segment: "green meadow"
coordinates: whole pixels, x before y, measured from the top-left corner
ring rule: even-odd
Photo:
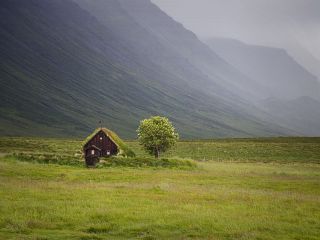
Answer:
[[[228,139],[193,141],[180,141],[174,149],[164,155],[161,164],[148,165],[148,158],[135,141],[127,141],[128,145],[137,153],[137,159],[127,159],[135,164],[141,158],[147,164],[127,165],[123,164],[123,159],[115,159],[99,168],[93,169],[85,168],[81,159],[81,140],[30,138],[0,138],[0,239],[166,239],[311,239],[320,239],[320,138],[277,138],[255,139]],[[181,167],[178,161],[192,163],[189,167]]]

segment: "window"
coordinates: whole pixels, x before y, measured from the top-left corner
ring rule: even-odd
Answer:
[[[94,155],[95,154],[95,150],[91,150],[91,155]]]

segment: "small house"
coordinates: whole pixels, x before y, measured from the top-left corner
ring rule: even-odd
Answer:
[[[87,166],[93,166],[99,161],[100,157],[109,157],[119,155],[126,157],[134,157],[135,155],[133,151],[121,140],[117,134],[106,128],[99,128],[94,131],[91,135],[87,137],[83,144],[83,151],[85,158]]]

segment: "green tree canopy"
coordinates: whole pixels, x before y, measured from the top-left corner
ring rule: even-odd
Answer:
[[[157,159],[160,154],[166,151],[175,145],[180,136],[175,132],[175,129],[171,122],[166,117],[155,116],[148,119],[142,120],[139,127],[137,131],[138,133],[138,138],[140,143],[148,153],[154,155]]]

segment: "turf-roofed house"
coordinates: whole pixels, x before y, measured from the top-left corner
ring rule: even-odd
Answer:
[[[90,135],[86,139],[83,144],[83,150],[87,166],[93,166],[99,161],[100,157],[112,157],[110,156],[120,155],[124,157],[134,157],[135,155],[133,151],[123,142],[117,134],[110,130],[106,128],[98,128]]]

